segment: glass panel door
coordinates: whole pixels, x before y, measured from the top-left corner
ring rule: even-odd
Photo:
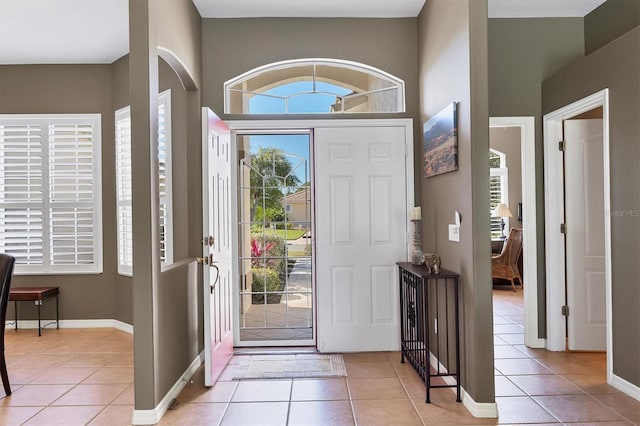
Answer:
[[[314,307],[312,199],[313,189],[310,166],[310,132],[292,134],[270,134],[258,133],[237,135],[239,166],[238,202],[239,222],[239,269],[240,273],[239,294],[239,346],[298,346],[315,344],[314,323]]]

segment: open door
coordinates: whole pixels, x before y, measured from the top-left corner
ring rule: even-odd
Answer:
[[[567,321],[569,350],[606,351],[606,314],[605,225],[603,151],[603,119],[564,120],[565,142],[565,213],[568,230],[566,237],[566,278],[568,314]]]
[[[202,114],[203,124],[203,257],[198,259],[203,267],[204,328],[205,386],[213,386],[233,354],[232,311],[232,290],[231,286],[232,266],[231,209],[231,165],[230,132],[226,124],[208,108],[203,108]]]

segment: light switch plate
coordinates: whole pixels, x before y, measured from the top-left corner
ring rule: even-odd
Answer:
[[[455,224],[449,224],[449,241],[459,242],[460,240],[460,226]]]

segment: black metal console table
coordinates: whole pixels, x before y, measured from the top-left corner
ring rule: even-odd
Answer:
[[[457,394],[456,401],[461,402],[460,375],[460,346],[458,274],[444,269],[437,274],[430,274],[424,265],[417,266],[407,262],[398,262],[399,270],[401,326],[401,362],[404,363],[406,358],[420,375],[426,385],[426,402],[430,403],[430,388],[455,387]],[[454,378],[455,384],[447,383],[446,378]],[[435,365],[431,367],[431,360]]]

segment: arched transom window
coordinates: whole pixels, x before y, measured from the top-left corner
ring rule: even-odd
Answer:
[[[259,67],[230,80],[225,83],[225,114],[278,114],[301,113],[344,113],[348,112],[369,113],[382,113],[405,112],[404,89],[404,81],[385,72],[367,65],[348,61],[332,59],[302,59],[278,62]]]

